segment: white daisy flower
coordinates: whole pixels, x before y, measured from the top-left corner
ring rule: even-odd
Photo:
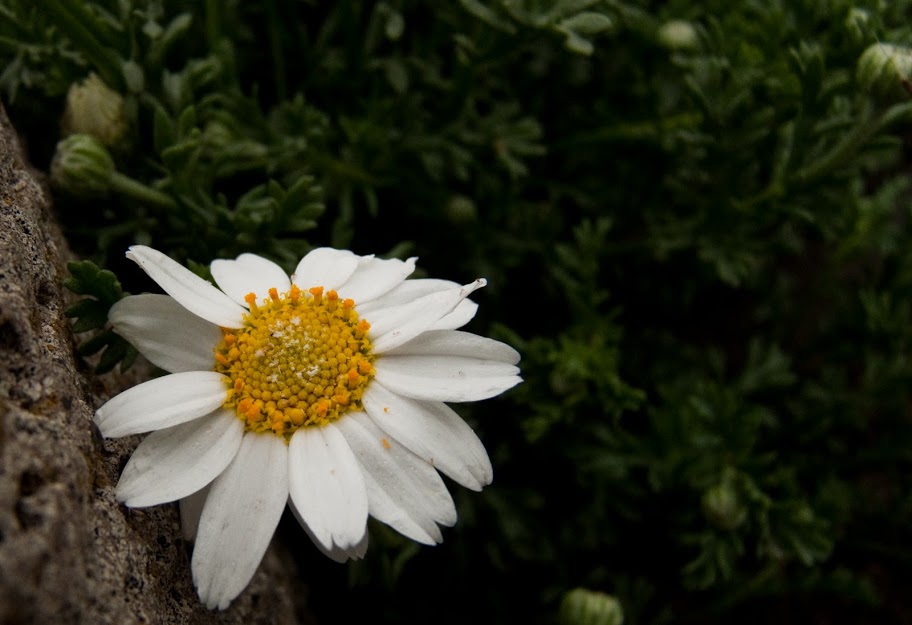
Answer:
[[[455,524],[456,510],[438,470],[469,489],[478,490],[492,481],[492,467],[482,443],[467,424],[443,402],[475,401],[495,396],[519,383],[518,352],[501,342],[456,330],[473,318],[478,306],[466,297],[486,283],[484,279],[464,286],[437,279],[406,280],[416,261],[384,260],[328,248],[315,249],[303,258],[290,278],[273,262],[252,254],[212,262],[211,272],[220,290],[155,249],[134,245],[127,254],[169,295],[145,294],[123,298],[109,312],[113,327],[155,365],[172,372],[123,392],[98,409],[94,420],[106,438],[151,432],[135,450],[117,485],[117,498],[132,508],[180,500],[185,535],[195,539],[191,572],[201,600],[209,607],[223,609],[247,586],[267,548],[287,502],[316,547],[336,561],[363,557],[367,547],[366,525],[368,514],[421,544],[442,542],[440,527]]]

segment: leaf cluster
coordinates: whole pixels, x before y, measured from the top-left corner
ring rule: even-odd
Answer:
[[[85,358],[101,352],[94,371],[98,374],[106,373],[119,364],[121,371],[125,371],[134,363],[138,353],[136,349],[106,325],[110,308],[126,295],[123,291],[120,283],[112,272],[101,269],[91,261],[72,261],[68,263],[69,278],[64,281],[64,286],[75,294],[89,296],[80,300],[65,311],[66,317],[75,319],[72,329],[74,333],[96,331],[91,338],[81,344],[78,349],[79,354]]]

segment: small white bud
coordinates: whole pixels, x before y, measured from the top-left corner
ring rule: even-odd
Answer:
[[[910,99],[909,81],[912,76],[912,48],[883,43],[875,43],[868,47],[859,58],[857,69],[856,78],[860,87],[870,93],[873,97],[886,103],[893,103]]]
[[[112,146],[122,137],[126,129],[123,97],[118,93],[107,86],[96,74],[92,73],[82,82],[71,85],[67,94],[66,106],[62,120],[62,130],[65,135],[82,134],[91,135],[107,146]]]

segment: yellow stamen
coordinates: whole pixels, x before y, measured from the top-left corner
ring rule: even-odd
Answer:
[[[363,410],[361,398],[374,373],[372,346],[366,335],[371,325],[359,318],[353,299],[341,300],[335,291],[316,286],[307,290],[311,297],[302,297],[302,289],[293,284],[288,292],[280,293],[274,288],[267,290],[268,297],[259,301],[252,292],[245,297],[250,311],[244,315],[244,326],[239,329],[223,329],[223,339],[214,352],[215,369],[229,379],[224,407],[235,411],[244,424],[247,431],[276,434],[288,441],[298,428],[324,425],[353,410]]]

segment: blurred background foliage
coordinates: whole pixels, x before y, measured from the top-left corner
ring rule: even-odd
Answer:
[[[912,570],[912,429],[909,388],[912,379],[912,217],[909,188],[909,132],[912,128],[910,0],[844,0],[561,0],[343,1],[0,0],[0,94],[36,165],[52,171],[57,213],[76,254],[115,274],[128,292],[152,288],[122,256],[132,242],[154,245],[203,274],[211,259],[255,251],[291,268],[305,251],[320,244],[390,255],[416,254],[426,275],[464,281],[488,277],[471,330],[507,341],[522,351],[524,384],[497,400],[457,407],[476,428],[495,462],[496,482],[479,495],[453,487],[461,520],[439,548],[421,548],[374,524],[365,561],[339,566],[320,556],[293,522],[282,521],[280,536],[297,558],[317,621],[545,623],[680,623],[911,623],[908,583]],[[80,263],[70,284],[100,302],[75,312],[81,330],[103,326],[106,308],[122,294],[110,274]],[[96,92],[74,98],[61,126],[68,91],[79,82]],[[87,112],[113,111],[100,128],[78,121]],[[115,343],[108,365],[130,354]]]

